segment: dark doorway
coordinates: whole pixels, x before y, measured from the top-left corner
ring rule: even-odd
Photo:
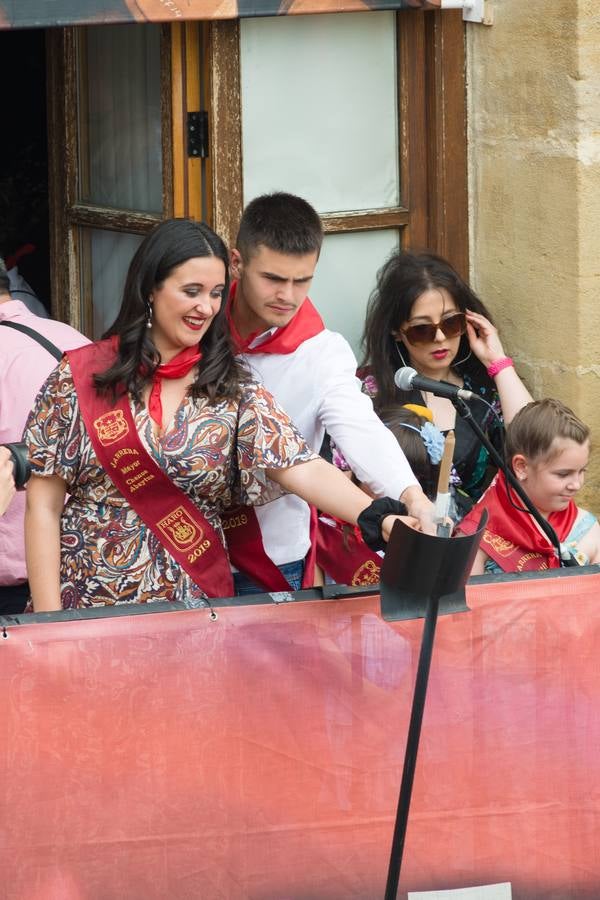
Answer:
[[[46,63],[45,32],[41,30],[0,30],[0,82],[3,86],[2,121],[3,140],[0,144],[0,251],[9,266],[16,261],[19,271],[45,306],[49,308],[50,293],[49,250],[48,171],[46,92]]]

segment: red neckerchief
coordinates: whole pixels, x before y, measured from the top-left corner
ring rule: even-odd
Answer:
[[[514,508],[508,499],[506,478],[502,472],[498,472],[494,481],[480,500],[457,526],[460,533],[471,534],[476,530],[483,508],[488,509],[489,518],[480,547],[506,571],[524,571],[528,569],[558,568],[560,564],[553,546],[539,530],[532,517],[527,513]],[[550,513],[548,520],[562,543],[567,538],[577,517],[578,511],[576,504],[571,500],[566,509]],[[509,560],[513,563],[521,563],[515,568],[506,568]],[[513,491],[512,496],[516,504],[520,503],[518,496]]]
[[[161,429],[163,424],[162,419],[161,387],[162,379],[176,379],[185,376],[197,363],[203,356],[199,346],[185,348],[167,363],[159,365],[152,376],[152,385],[148,403],[149,415]]]
[[[167,363],[159,365],[153,374],[148,406],[149,414],[153,421],[158,424],[159,428],[162,428],[162,414],[161,391],[162,378],[175,379],[185,376],[190,370],[203,357],[199,346],[185,348]],[[117,351],[119,343],[118,335],[112,335],[110,339],[112,348]]]
[[[237,289],[237,282],[232,282],[226,309],[226,315],[236,352],[252,354],[262,353],[277,354],[288,354],[293,352],[305,341],[324,330],[325,326],[321,317],[307,296],[298,311],[287,325],[276,329],[274,333],[254,348],[249,346],[263,331],[257,331],[251,334],[245,339],[241,337],[233,320],[232,311]]]

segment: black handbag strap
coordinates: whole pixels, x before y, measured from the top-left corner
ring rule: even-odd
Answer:
[[[25,334],[36,341],[54,357],[58,361],[62,360],[63,352],[43,336],[29,327],[18,323],[6,321],[1,321],[0,324],[12,328]]]

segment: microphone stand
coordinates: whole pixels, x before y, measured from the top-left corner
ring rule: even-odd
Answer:
[[[578,565],[574,560],[563,560],[560,542],[556,533],[550,524],[540,513],[534,505],[520,483],[516,478],[510,467],[501,456],[473,417],[470,407],[460,396],[456,395],[450,398],[458,414],[466,422],[482,444],[484,445],[497,467],[503,471],[507,481],[521,500],[529,513],[540,527],[547,538],[556,549],[558,554],[559,566]]]

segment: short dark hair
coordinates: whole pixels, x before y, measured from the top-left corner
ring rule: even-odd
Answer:
[[[10,281],[4,260],[0,255],[0,295],[10,294]]]
[[[323,239],[323,231],[321,221],[317,212],[307,201],[293,194],[281,192],[276,192],[255,197],[245,208],[241,219],[235,246],[244,260],[248,261],[261,245],[282,254],[301,255],[320,251]]]
[[[461,311],[471,310],[483,315],[493,323],[493,319],[479,298],[447,260],[431,252],[398,251],[394,253],[377,273],[376,285],[369,299],[362,341],[364,349],[363,366],[368,365],[378,385],[378,394],[375,402],[376,408],[406,402],[405,393],[396,389],[394,382],[394,371],[402,364],[399,349],[408,366],[408,352],[402,343],[395,340],[393,333],[398,331],[401,325],[410,319],[412,309],[417,299],[429,289],[445,288]],[[484,383],[492,383],[481,363],[470,355],[470,346],[466,334],[461,339],[457,355],[459,360],[469,359],[466,365],[454,367],[461,373],[471,373]]]
[[[172,271],[192,258],[213,256],[223,261],[225,286],[221,308],[202,339],[203,360],[191,391],[193,396],[207,395],[211,400],[218,398],[236,398],[239,394],[240,381],[244,378],[244,369],[235,359],[226,322],[225,311],[229,280],[228,276],[229,258],[226,246],[220,237],[206,224],[186,219],[169,219],[160,223],[148,234],[135,253],[128,270],[120,309],[115,321],[102,337],[107,338],[115,334],[120,337],[117,361],[107,370],[93,377],[98,391],[116,393],[119,386],[123,386],[139,400],[144,384],[148,382],[161,361],[159,352],[152,342],[146,326],[150,294],[168,278]]]
[[[591,430],[575,414],[571,409],[558,400],[551,398],[546,398],[538,401],[533,401],[521,408],[507,427],[505,441],[505,456],[510,465],[514,456],[519,454],[531,461],[548,461],[555,455],[552,451],[552,445],[555,438],[570,439],[582,446],[589,438]]]

